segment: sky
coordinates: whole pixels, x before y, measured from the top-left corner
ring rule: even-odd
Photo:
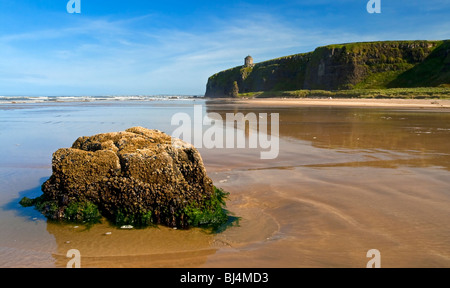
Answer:
[[[317,47],[332,44],[368,41],[397,40],[437,40],[450,39],[450,0],[380,0],[381,13],[370,14],[367,10],[367,0],[276,0],[241,1],[229,0],[190,1],[166,0],[162,1],[146,0],[80,0],[81,13],[68,14],[67,7],[68,0],[0,0],[0,95],[54,96],[121,95],[204,95],[208,78],[217,72],[243,64],[245,56],[250,55],[258,62],[289,55],[313,51]]]

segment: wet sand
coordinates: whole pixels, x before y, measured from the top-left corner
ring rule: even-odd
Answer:
[[[66,254],[69,249],[81,250],[81,267],[365,267],[369,259],[365,256],[369,249],[379,249],[382,267],[450,267],[450,160],[450,113],[435,110],[386,108],[318,106],[258,103],[252,100],[245,103],[214,101],[172,104],[158,115],[160,107],[145,103],[115,106],[78,104],[66,107],[36,108],[25,111],[9,111],[0,121],[8,124],[0,134],[4,146],[0,171],[0,230],[0,267],[66,267]],[[235,215],[241,217],[240,225],[214,235],[199,229],[184,231],[162,227],[139,230],[120,230],[106,223],[90,227],[51,223],[33,210],[18,207],[17,202],[22,196],[39,195],[39,187],[51,174],[51,155],[57,148],[70,146],[78,136],[123,129],[138,125],[171,132],[164,115],[182,111],[191,111],[192,104],[205,104],[205,112],[280,113],[280,154],[276,160],[260,160],[260,150],[244,149],[200,149],[207,170],[215,185],[231,193],[227,208]],[[88,115],[91,119],[88,127],[85,119]]]
[[[211,103],[207,111],[216,113],[258,111],[262,113],[280,113],[280,135],[282,139],[280,157],[275,161],[251,161],[252,156],[240,157],[240,165],[229,160],[226,155],[218,160],[205,151],[205,161],[220,171],[217,176],[213,174],[213,180],[226,179],[220,186],[233,194],[232,210],[245,215],[252,214],[243,220],[244,225],[256,228],[254,232],[246,226],[246,236],[253,232],[255,238],[251,243],[243,244],[237,229],[232,229],[217,237],[230,245],[229,250],[223,249],[208,259],[207,267],[364,267],[368,260],[366,253],[371,249],[377,249],[382,253],[382,267],[450,267],[450,261],[450,185],[447,181],[450,169],[450,148],[447,143],[450,138],[449,114],[439,108],[429,112],[404,106],[400,109],[391,103],[380,104],[384,109],[327,106],[313,107],[294,101],[288,103],[271,100],[252,100],[236,103]],[[265,238],[256,240],[257,226],[265,218]],[[231,169],[223,162],[231,164]]]

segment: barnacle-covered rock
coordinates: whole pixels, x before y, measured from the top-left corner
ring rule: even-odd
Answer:
[[[190,144],[178,139],[173,139],[165,133],[140,127],[134,127],[122,132],[108,133],[77,139],[71,148],[60,149],[53,154],[52,166],[53,174],[42,186],[43,195],[37,199],[33,200],[33,204],[49,218],[54,220],[85,221],[105,217],[119,225],[145,226],[152,224],[161,224],[173,227],[187,228],[191,226],[216,225],[227,221],[227,213],[224,209],[226,193],[214,187],[212,180],[208,177],[201,157],[197,149]]]

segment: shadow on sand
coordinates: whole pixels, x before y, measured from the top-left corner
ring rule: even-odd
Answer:
[[[36,198],[42,195],[41,185],[48,179],[48,177],[44,177],[39,180],[40,185],[34,188],[26,190],[19,192],[18,197],[0,207],[5,211],[14,211],[17,216],[29,219],[30,220],[47,220],[45,216],[43,215],[33,207],[23,208],[19,203],[22,198],[26,197],[32,199]]]

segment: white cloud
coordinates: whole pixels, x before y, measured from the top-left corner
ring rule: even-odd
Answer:
[[[340,28],[326,29],[322,27],[312,28],[304,28],[273,15],[257,13],[244,17],[237,16],[232,19],[207,19],[208,26],[203,29],[192,29],[142,28],[151,26],[140,23],[149,20],[147,16],[117,21],[105,19],[85,19],[78,22],[72,27],[62,27],[12,35],[0,36],[0,56],[3,60],[0,64],[0,84],[0,94],[15,93],[56,94],[165,94],[169,93],[182,94],[204,94],[207,78],[218,71],[243,64],[244,57],[251,54],[257,62],[291,54],[312,51],[315,47],[335,43],[397,39],[399,35],[406,39],[419,35],[417,31],[403,32],[378,31],[374,33],[354,32],[346,32]],[[445,32],[437,32],[433,35],[445,36]]]

